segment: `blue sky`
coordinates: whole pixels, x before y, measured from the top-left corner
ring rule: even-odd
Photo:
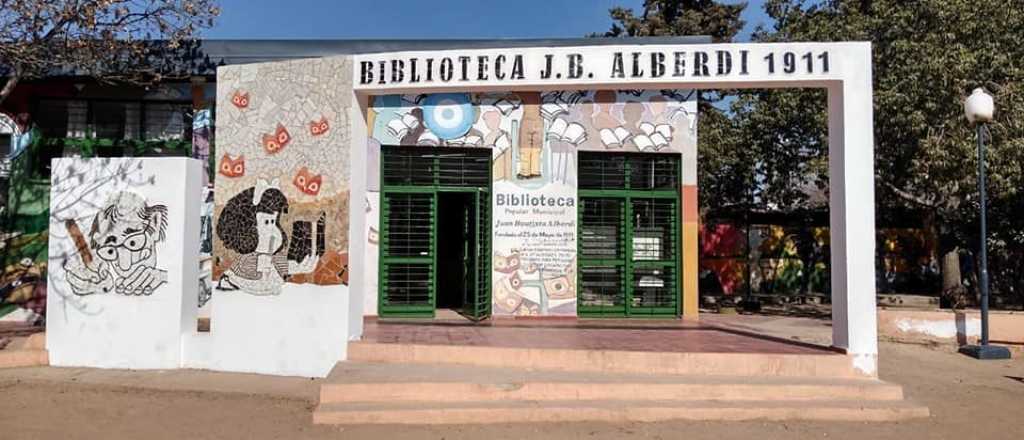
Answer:
[[[257,38],[277,39],[448,38],[513,38],[580,37],[592,32],[607,31],[611,23],[607,11],[614,6],[632,7],[639,12],[642,0],[396,0],[219,0],[223,11],[215,28],[203,33],[206,38],[252,39]],[[749,24],[739,37],[746,40],[754,26],[767,20],[761,9],[764,0],[750,0],[744,17]]]

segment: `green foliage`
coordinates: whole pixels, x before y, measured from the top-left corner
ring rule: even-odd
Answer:
[[[610,15],[614,22],[611,28],[603,36],[612,37],[628,36],[633,37],[652,36],[695,35],[707,35],[717,42],[731,41],[744,25],[744,21],[739,17],[747,3],[727,4],[711,0],[645,0],[643,4],[643,13],[638,18],[631,9],[617,7],[610,10]]]
[[[988,148],[990,240],[995,266],[1004,267],[1011,280],[1001,289],[1021,291],[1022,266],[1019,258],[1024,246],[1024,202],[1020,189],[1024,183],[1024,58],[1024,7],[1004,0],[838,0],[818,2],[795,0],[769,0],[764,8],[776,22],[775,27],[755,32],[755,41],[871,41],[873,45],[876,159],[876,199],[880,219],[895,215],[908,205],[934,214],[942,251],[958,248],[975,249],[978,238],[978,217],[976,133],[964,118],[962,102],[974,87],[984,87],[996,97],[996,120],[991,124],[992,140]],[[785,127],[794,123],[781,111],[771,116],[776,127]],[[806,127],[825,133],[824,127]],[[1008,281],[993,279],[997,286]]]

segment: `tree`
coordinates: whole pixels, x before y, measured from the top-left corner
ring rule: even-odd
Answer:
[[[723,109],[726,105],[717,106],[730,91],[706,91],[701,94],[699,104],[701,132],[698,141],[700,164],[699,182],[702,189],[702,201],[714,200],[714,206],[729,206],[746,205],[751,199],[750,189],[753,179],[753,165],[748,154],[742,150],[734,121]],[[731,42],[745,24],[740,15],[746,7],[746,3],[728,4],[710,0],[644,0],[642,13],[638,16],[632,9],[620,7],[612,8],[609,12],[613,22],[611,28],[602,35],[608,37],[629,37],[706,35],[716,42]]]
[[[637,17],[631,9],[618,7],[609,10],[614,25],[603,35],[607,37],[627,37],[691,35],[708,35],[716,42],[730,42],[746,23],[739,17],[746,7],[746,3],[726,4],[711,0],[644,0],[642,16]]]
[[[202,28],[210,28],[219,12],[214,0],[0,0],[0,75],[4,80],[0,93],[0,105],[9,96],[20,81],[57,73],[91,76],[101,81],[143,84],[158,82],[169,74],[180,74],[180,69],[174,69],[176,50],[186,48]]]
[[[1004,267],[1017,266],[1016,277],[1007,287],[1020,291],[1022,270],[1019,257],[1024,246],[1024,220],[1021,216],[1024,152],[1024,60],[1024,10],[1003,0],[835,0],[814,2],[799,0],[768,0],[764,8],[776,24],[753,34],[756,41],[871,41],[873,45],[876,161],[876,196],[879,219],[895,215],[911,205],[924,213],[928,226],[939,242],[947,298],[954,303],[962,303],[958,253],[963,249],[974,249],[978,239],[976,182],[977,162],[973,131],[963,117],[962,101],[974,87],[985,86],[996,96],[997,116],[991,127],[993,141],[989,150],[990,208],[994,220],[990,240],[996,267],[1009,255],[1018,255],[1018,259],[1005,261]],[[800,123],[806,131],[824,133],[825,128],[817,121],[795,121],[781,111],[762,113],[764,125],[787,130]]]

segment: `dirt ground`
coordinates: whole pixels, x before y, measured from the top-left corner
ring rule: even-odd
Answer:
[[[675,422],[619,424],[585,423],[414,427],[406,426],[379,426],[337,427],[311,425],[311,413],[315,405],[318,382],[308,379],[188,371],[138,372],[82,369],[40,368],[0,370],[0,439],[363,439],[478,439],[495,440],[532,438],[583,439],[649,438],[654,439],[713,439],[746,438],[769,439],[819,438],[858,439],[1024,439],[1024,359],[981,362],[956,354],[949,348],[881,343],[881,378],[904,385],[908,398],[928,405],[933,413],[931,419],[896,423],[738,422]]]

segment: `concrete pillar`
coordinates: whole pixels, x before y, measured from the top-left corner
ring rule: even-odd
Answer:
[[[877,329],[874,255],[875,241],[872,78],[870,69],[852,69],[844,81],[831,83],[828,87],[829,159],[832,309],[833,327],[833,346],[844,349],[852,356],[855,368],[869,375],[877,375]],[[870,46],[864,45],[856,50],[858,60],[849,60],[870,66],[871,60]]]

